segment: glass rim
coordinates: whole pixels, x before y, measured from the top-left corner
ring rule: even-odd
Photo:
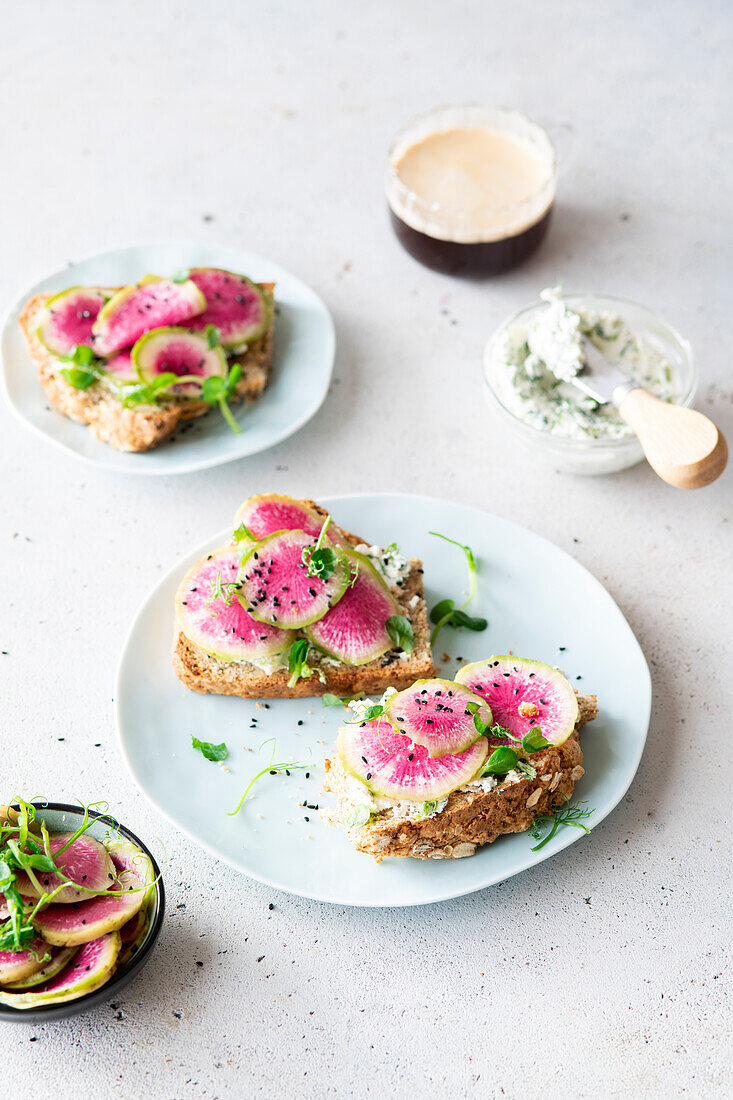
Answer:
[[[389,197],[390,185],[399,191],[401,200],[414,204],[438,217],[443,212],[457,218],[469,212],[459,208],[447,207],[439,203],[429,203],[417,192],[407,185],[398,172],[394,160],[394,154],[399,144],[410,131],[420,124],[449,111],[466,111],[475,110],[492,112],[497,116],[518,119],[532,131],[536,132],[547,144],[549,154],[547,175],[539,186],[520,200],[499,205],[490,203],[470,211],[472,218],[485,211],[495,213],[519,210],[535,201],[539,200],[548,189],[553,189],[546,208],[552,204],[557,176],[557,150],[547,130],[530,116],[518,109],[473,101],[455,104],[443,104],[415,115],[402,125],[393,137],[388,148],[387,163],[387,196],[389,204],[396,215],[401,216],[393,207]],[[502,131],[511,135],[509,128]],[[436,128],[435,133],[442,132]]]

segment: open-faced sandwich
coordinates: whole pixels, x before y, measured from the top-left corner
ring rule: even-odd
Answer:
[[[422,562],[403,558],[395,545],[380,548],[338,526],[328,513],[312,501],[271,494],[250,497],[235,514],[233,538],[227,545],[203,557],[182,580],[176,597],[173,666],[179,679],[193,691],[253,698],[282,698],[333,694],[382,693],[388,686],[406,687],[418,678],[435,675],[424,596]]]
[[[52,405],[72,420],[88,425],[97,438],[121,451],[142,452],[157,446],[183,423],[219,407],[233,431],[239,432],[228,402],[257,399],[265,389],[272,371],[274,315],[273,300],[274,284],[256,284],[245,276],[214,268],[196,268],[170,279],[147,276],[136,285],[112,288],[74,286],[56,295],[38,294],[28,302],[19,320],[31,356],[38,367],[40,381]]]
[[[577,695],[562,672],[543,663],[510,656],[496,656],[461,667],[454,680],[420,679],[405,690],[386,690],[379,702],[366,699],[349,703],[353,717],[339,730],[336,757],[326,761],[325,791],[336,796],[336,808],[320,811],[327,823],[343,828],[352,846],[380,861],[387,856],[410,856],[418,858],[462,858],[503,834],[521,832],[570,801],[575,783],[584,773],[578,729],[598,715],[595,695]]]

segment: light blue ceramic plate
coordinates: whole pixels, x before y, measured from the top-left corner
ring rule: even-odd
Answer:
[[[577,828],[565,827],[539,852],[529,850],[535,842],[526,833],[501,838],[469,858],[453,861],[386,860],[377,866],[370,857],[355,853],[341,834],[300,803],[324,805],[319,762],[332,747],[344,710],[324,707],[319,699],[269,701],[269,710],[253,701],[191,693],[178,682],[170,666],[174,594],[181,578],[199,556],[227,541],[226,530],[179,561],[147,598],[134,622],[121,656],[116,691],[118,728],[123,753],[137,783],[154,805],[189,837],[246,874],[291,893],[340,904],[367,906],[399,906],[434,902],[466,894],[508,878],[585,837]],[[404,495],[363,495],[322,499],[338,523],[383,546],[395,540],[408,556],[419,556],[424,562],[428,606],[445,596],[460,599],[466,584],[465,560],[460,550],[428,534],[434,529],[471,546],[480,559],[479,593],[472,610],[489,618],[489,629],[481,634],[443,630],[435,650],[438,661],[446,650],[454,660],[443,663],[444,674],[453,675],[456,659],[472,660],[508,651],[562,665],[574,686],[598,696],[601,714],[582,734],[586,774],[576,787],[576,796],[596,809],[589,823],[596,826],[618,803],[634,778],[646,739],[651,703],[651,682],[644,656],[627,622],[603,586],[570,556],[530,531],[492,515],[447,501]],[[237,818],[227,817],[250,778],[267,763],[269,746],[259,755],[258,746],[271,737],[277,738],[277,761],[314,759],[309,779],[301,772],[262,778]],[[228,772],[191,750],[191,736],[229,746]]]
[[[169,240],[125,247],[93,256],[50,275],[22,293],[3,319],[1,342],[3,390],[13,412],[27,426],[47,440],[94,464],[125,472],[166,475],[196,471],[260,452],[293,434],[316,413],[328,392],[335,352],[334,324],[323,301],[302,281],[265,258],[230,246],[191,241]],[[274,369],[271,382],[262,397],[252,404],[232,407],[243,433],[235,435],[216,411],[195,421],[192,428],[147,453],[126,455],[95,439],[88,427],[78,425],[50,407],[27,352],[17,319],[29,298],[38,293],[54,293],[74,285],[116,285],[135,282],[147,273],[166,275],[194,266],[217,266],[240,272],[259,282],[275,282],[278,313],[276,321]]]

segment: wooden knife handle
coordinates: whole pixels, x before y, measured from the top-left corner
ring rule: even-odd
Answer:
[[[664,481],[675,487],[687,489],[699,488],[709,484],[719,477],[727,464],[728,450],[725,438],[712,421],[699,412],[662,401],[642,388],[634,388],[619,404],[619,414],[633,429],[641,444],[649,464]]]

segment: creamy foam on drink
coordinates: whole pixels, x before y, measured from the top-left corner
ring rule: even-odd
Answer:
[[[484,126],[459,126],[426,134],[412,144],[393,151],[392,164],[397,178],[403,186],[390,189],[388,197],[394,213],[414,229],[439,239],[463,242],[488,242],[515,235],[536,223],[546,213],[554,197],[554,161],[549,141],[546,149],[518,135]],[[404,187],[418,200],[405,196]]]

